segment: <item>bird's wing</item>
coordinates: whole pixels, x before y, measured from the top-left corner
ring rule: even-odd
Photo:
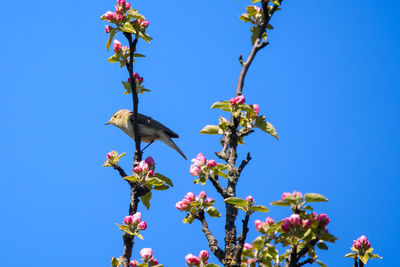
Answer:
[[[163,131],[171,138],[177,138],[180,136],[165,126],[161,123],[145,115],[138,113],[138,123],[146,125],[150,127],[151,127],[162,130]],[[133,111],[131,114],[131,118],[133,118]]]

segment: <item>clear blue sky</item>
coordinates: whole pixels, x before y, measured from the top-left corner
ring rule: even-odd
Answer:
[[[259,103],[261,110],[276,127],[281,139],[277,141],[260,131],[252,135],[239,150],[241,157],[250,150],[254,159],[244,172],[239,184],[238,196],[253,195],[259,204],[267,204],[281,196],[284,191],[318,192],[329,197],[329,203],[317,205],[317,212],[327,212],[332,219],[329,230],[341,239],[327,251],[321,253],[321,260],[331,266],[351,266],[351,260],[343,258],[355,238],[365,233],[384,260],[372,262],[367,266],[393,266],[397,264],[398,223],[400,216],[398,194],[400,183],[399,151],[400,79],[400,25],[398,19],[400,3],[393,0],[378,2],[370,0],[336,1],[285,1],[282,11],[273,18],[274,30],[269,33],[270,45],[257,56],[247,78],[244,91],[248,103]],[[111,257],[122,253],[121,235],[116,226],[128,212],[129,188],[113,169],[101,167],[107,152],[113,149],[129,153],[120,164],[130,171],[133,141],[117,128],[103,125],[116,110],[131,107],[131,97],[124,95],[121,81],[127,78],[126,70],[105,61],[112,54],[105,50],[104,22],[98,17],[115,5],[114,1],[22,1],[17,4],[10,2],[4,3],[1,49],[3,53],[0,73],[2,84],[0,122],[2,178],[0,182],[0,251],[2,266],[19,267],[25,263],[32,267],[57,266],[108,266]],[[150,20],[149,33],[155,38],[151,45],[141,42],[137,49],[148,57],[137,61],[136,69],[145,79],[145,84],[153,92],[141,97],[140,111],[161,121],[181,135],[177,143],[190,159],[202,151],[209,159],[220,148],[216,137],[198,135],[203,125],[216,123],[220,112],[208,110],[212,103],[233,96],[240,68],[237,59],[239,54],[248,55],[250,46],[248,26],[239,21],[238,17],[250,1],[151,1],[137,0],[131,3]],[[184,266],[184,256],[208,248],[198,222],[185,226],[181,222],[184,215],[173,206],[188,191],[198,192],[204,189],[223,206],[220,199],[210,186],[193,185],[189,170],[190,163],[160,142],[151,146],[145,153],[155,158],[158,170],[173,179],[175,186],[172,190],[157,193],[152,200],[150,213],[140,208],[150,227],[143,233],[145,240],[135,242],[134,257],[142,247],[153,247],[157,258],[167,266]],[[210,219],[211,228],[222,243],[223,219]],[[273,207],[268,215],[280,220],[290,214],[286,208]],[[252,226],[249,238],[253,239],[257,234]],[[266,218],[261,214],[255,214],[251,220]]]

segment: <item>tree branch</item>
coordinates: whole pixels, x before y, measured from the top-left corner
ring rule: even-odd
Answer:
[[[245,167],[249,162],[252,159],[250,155],[250,151],[249,153],[248,151],[247,156],[245,160],[243,160],[238,169],[239,174],[241,174],[241,173]]]
[[[206,237],[209,243],[209,247],[215,256],[219,259],[222,264],[225,264],[225,260],[224,258],[225,254],[223,250],[218,246],[218,242],[209,229],[208,225],[205,218],[203,209],[196,214],[196,218],[200,220],[202,224],[202,230]]]
[[[113,167],[113,168],[118,171],[121,177],[123,178],[127,176],[127,175],[123,169],[117,164],[111,166]]]
[[[249,231],[248,224],[250,216],[250,213],[246,213],[245,219],[243,220],[242,221],[242,232],[239,236],[238,239],[238,243],[235,254],[235,261],[236,263],[240,263],[241,261],[241,256],[248,231]]]
[[[304,265],[310,263],[308,264],[312,264],[314,263],[314,259],[312,258],[308,258],[307,260],[300,262],[297,264],[297,267],[300,267]]]
[[[219,194],[220,192],[220,194],[224,199],[228,197],[228,195],[227,195],[225,190],[221,185],[218,180],[218,176],[215,177],[211,176],[210,175],[209,179],[212,183],[216,189]]]
[[[318,239],[314,239],[310,241],[309,241],[307,245],[302,249],[301,249],[297,255],[296,260],[297,263],[302,257],[304,257],[309,250],[309,247],[312,246],[312,247],[316,245],[318,241]]]

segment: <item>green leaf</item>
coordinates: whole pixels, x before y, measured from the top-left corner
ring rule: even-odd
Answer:
[[[270,205],[276,206],[280,206],[284,207],[286,206],[290,206],[290,204],[285,201],[281,200],[275,200],[277,201],[273,201]]]
[[[255,26],[252,26],[250,29],[251,33],[252,31],[251,38],[251,44],[252,42],[253,46],[258,36],[260,28]]]
[[[155,173],[154,176],[165,182],[166,184],[172,187],[173,187],[173,184],[171,180],[165,176],[159,173]]]
[[[164,184],[164,180],[163,182],[162,180],[155,177],[149,177],[145,179],[145,185],[149,185],[160,186]]]
[[[187,224],[185,223],[191,223],[192,217],[192,216],[189,212],[183,220],[183,223]]]
[[[137,32],[135,28],[130,22],[126,22],[122,28],[121,29],[122,31],[134,34],[138,33]]]
[[[140,37],[145,41],[148,43],[151,43],[149,42],[153,39],[147,34],[142,32],[139,32],[139,37]]]
[[[317,244],[317,247],[320,249],[324,250],[328,250],[328,247],[325,243],[321,242]]]
[[[146,56],[142,54],[135,53],[134,52],[133,57],[146,57]]]
[[[150,190],[147,194],[142,197],[141,196],[141,200],[144,206],[149,210],[150,206],[150,201],[152,196],[152,192]]]
[[[364,255],[365,256],[358,255],[358,258],[365,264],[367,264],[369,258],[366,252]]]
[[[327,198],[322,195],[314,193],[306,193],[304,196],[305,201],[308,202],[327,202],[328,200]]]
[[[138,177],[135,175],[131,175],[133,176],[127,176],[123,177],[124,179],[128,181],[137,182],[138,181]]]
[[[225,201],[225,203],[232,204],[236,206],[246,207],[248,204],[248,202],[246,200],[234,197],[229,197],[231,198],[227,198],[223,201]]]
[[[229,178],[227,174],[222,171],[219,170],[218,173],[218,175],[226,179],[228,179]]]
[[[221,267],[219,265],[212,263],[210,263],[205,266],[207,267]]]
[[[134,9],[130,9],[127,13],[127,17],[133,19],[145,20],[145,17],[137,12],[138,11]]]
[[[221,217],[221,215],[218,210],[214,207],[210,207],[205,211],[212,217]]]
[[[271,0],[271,4],[272,3],[275,5],[280,6],[280,1],[278,0]]]
[[[208,125],[204,127],[200,132],[200,134],[206,134],[215,135],[219,133],[220,128],[218,126],[214,125]]]
[[[116,266],[114,267],[119,266],[121,265],[121,260],[114,257],[112,257],[111,262],[112,266]]]
[[[258,117],[257,117],[255,125],[256,127],[269,134],[276,138],[278,141],[279,139],[279,138],[275,129],[271,123],[265,121],[265,116],[260,116]]]
[[[154,189],[160,191],[169,189],[169,186],[165,184],[158,186],[154,186]]]
[[[144,240],[144,238],[140,233],[136,232],[133,234],[142,240]]]
[[[114,54],[114,55],[108,58],[107,61],[111,63],[116,63],[120,61],[118,56]]]
[[[252,3],[256,3],[262,1],[260,0],[252,0]]]
[[[230,112],[231,110],[231,106],[229,101],[218,101],[220,102],[215,102],[211,107],[211,109],[217,109],[215,108],[221,109],[225,111],[226,111]]]
[[[354,258],[358,255],[355,253],[348,253],[343,257]]]
[[[320,239],[328,242],[335,243],[335,241],[339,238],[337,238],[332,235],[328,233],[323,233],[320,235]]]
[[[263,243],[264,245],[265,239],[266,238],[263,234],[262,236],[259,236],[255,239],[254,240],[252,243],[252,245],[253,245],[255,249],[260,250],[263,248]]]
[[[316,260],[317,265],[318,264],[322,267],[329,267],[322,262],[323,261],[318,260]]]
[[[251,207],[252,212],[253,211],[262,212],[268,212],[269,210],[268,208],[262,205],[255,205]]]
[[[108,52],[109,50],[109,49],[113,40],[114,37],[117,31],[117,29],[112,29],[114,30],[111,30],[109,38],[106,44],[106,48]]]
[[[268,24],[267,26],[267,30],[268,29],[272,30],[273,28],[274,27],[270,24]]]
[[[243,13],[245,14],[243,14],[239,17],[240,19],[241,20],[245,22],[245,23],[248,22],[252,22],[252,20],[249,14]]]

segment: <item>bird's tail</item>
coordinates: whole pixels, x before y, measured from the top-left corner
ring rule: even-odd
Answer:
[[[184,159],[187,160],[186,156],[185,155],[173,141],[170,137],[165,134],[160,137],[160,140],[170,147],[177,151],[180,155],[181,154]]]

